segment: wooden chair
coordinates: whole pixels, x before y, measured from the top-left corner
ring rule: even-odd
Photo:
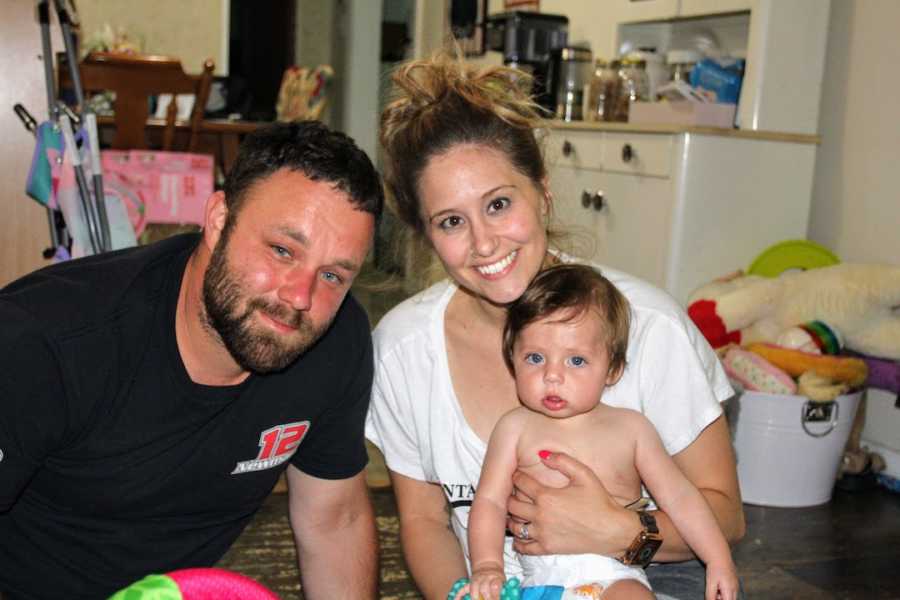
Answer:
[[[145,149],[149,147],[146,135],[147,123],[149,116],[149,98],[161,94],[172,94],[172,100],[168,106],[163,133],[162,150],[172,150],[175,138],[177,106],[175,100],[175,94],[195,94],[195,100],[189,123],[190,136],[186,151],[195,152],[198,143],[200,126],[212,83],[214,63],[210,58],[205,61],[201,75],[186,75],[178,58],[153,55],[132,55],[96,52],[87,56],[79,65],[83,89],[86,95],[92,92],[107,90],[115,92],[114,109],[115,134],[111,144],[113,149]],[[59,70],[61,90],[71,86],[66,65],[61,64]]]

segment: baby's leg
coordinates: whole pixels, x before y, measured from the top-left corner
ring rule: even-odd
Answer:
[[[644,585],[640,582],[634,579],[622,579],[610,584],[606,588],[601,596],[602,600],[655,600],[654,594]]]

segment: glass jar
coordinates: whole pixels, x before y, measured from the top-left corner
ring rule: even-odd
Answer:
[[[568,122],[582,120],[583,116],[583,107],[585,103],[584,95],[591,76],[591,66],[592,58],[590,49],[574,46],[568,46],[559,49],[558,62],[556,108],[555,117]]]
[[[618,72],[619,86],[619,92],[613,113],[613,121],[627,121],[631,103],[638,101],[649,101],[649,81],[646,71],[646,64],[644,60],[631,56],[627,56],[621,60]]]
[[[615,60],[608,63],[602,59],[596,59],[595,68],[586,96],[586,104],[584,112],[588,121],[611,121],[619,89],[619,61]]]

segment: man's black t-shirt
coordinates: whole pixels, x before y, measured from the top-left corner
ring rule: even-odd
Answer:
[[[214,564],[233,542],[271,490],[288,462],[315,478],[338,479],[356,475],[366,464],[363,430],[373,371],[369,322],[359,304],[349,294],[327,334],[290,367],[280,373],[250,376],[239,385],[222,387],[198,385],[189,379],[175,341],[175,310],[184,267],[199,238],[193,235],[177,237],[149,246],[56,265],[31,274],[0,291],[0,588],[14,598],[101,598],[151,573]]]

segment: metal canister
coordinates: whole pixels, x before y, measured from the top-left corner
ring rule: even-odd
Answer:
[[[567,121],[582,120],[583,116],[584,93],[591,75],[590,69],[592,56],[590,49],[580,47],[568,46],[559,49],[557,57],[558,65],[556,80],[556,106],[555,117]]]

